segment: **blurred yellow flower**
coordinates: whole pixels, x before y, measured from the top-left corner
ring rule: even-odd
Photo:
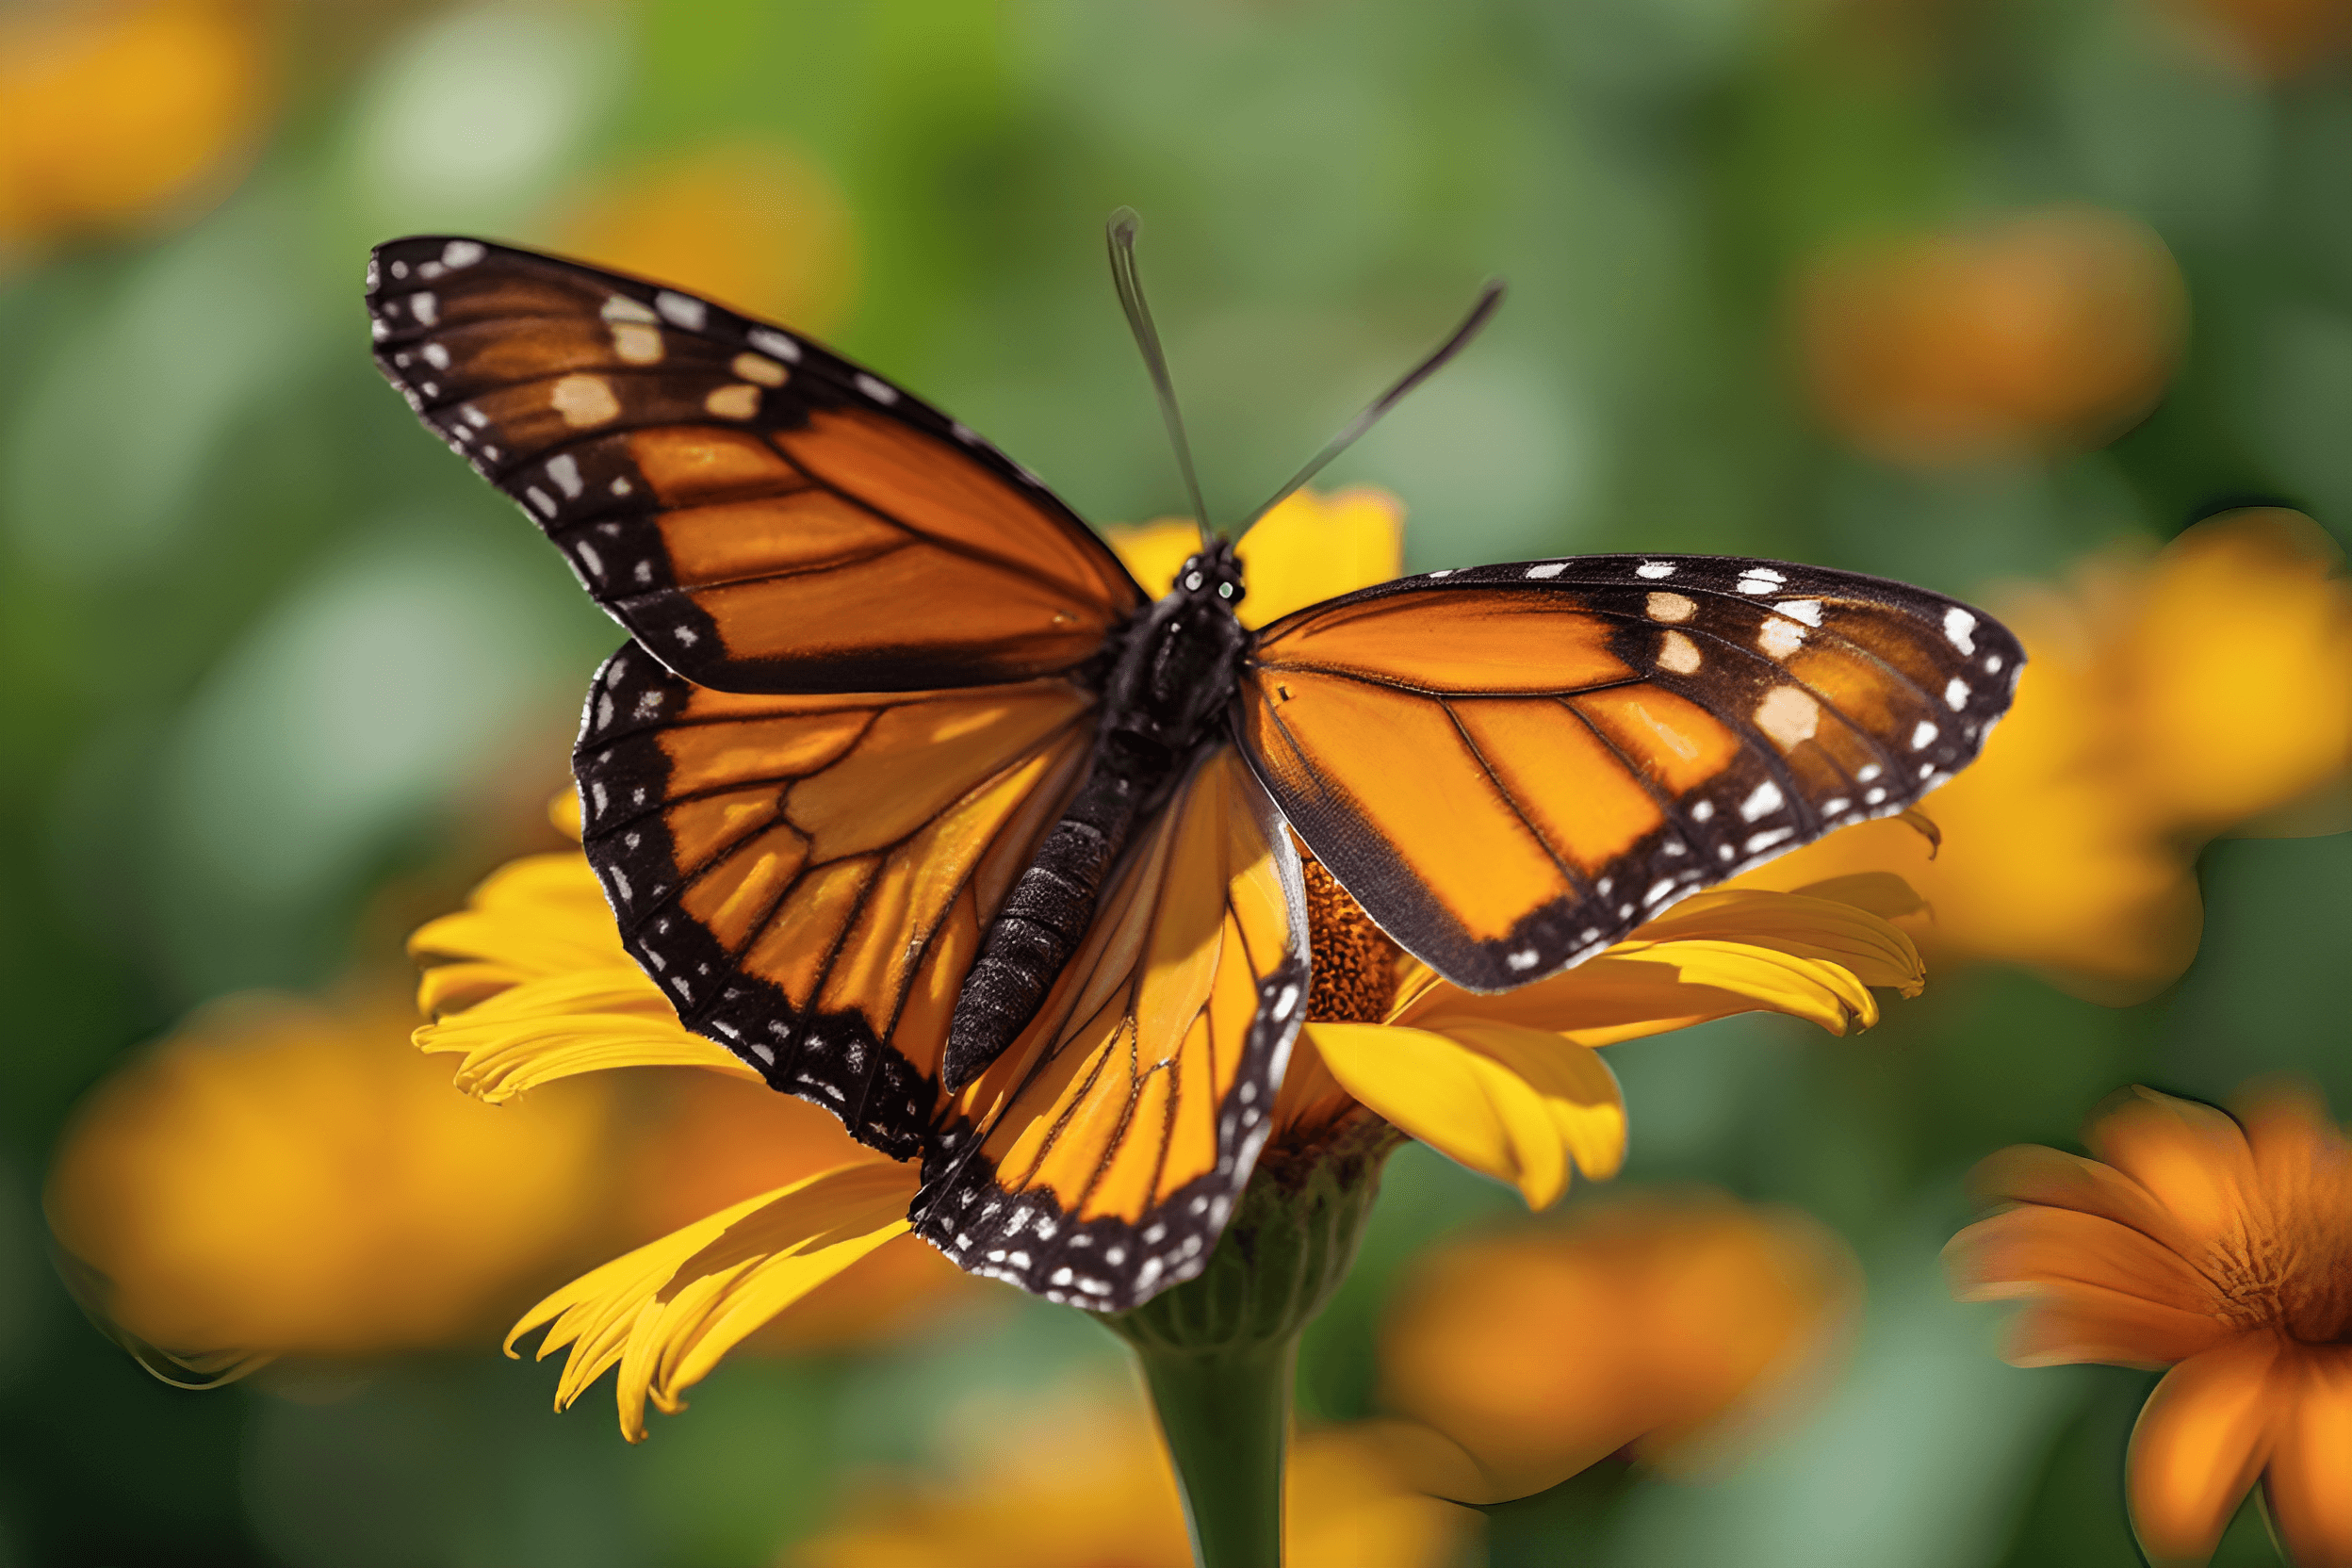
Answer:
[[[2245,1097],[2237,1119],[2213,1107],[2136,1087],[2115,1097],[2085,1132],[2093,1160],[2037,1146],[2011,1147],[1980,1166],[1975,1184],[2007,1209],[1959,1233],[1947,1250],[1956,1290],[1967,1299],[2022,1299],[2005,1355],[2022,1366],[2091,1362],[2169,1368],[2142,1411],[2131,1440],[2126,1475],[2129,1507],[2142,1548],[2160,1568],[2208,1561],[2246,1493],[2260,1479],[2271,1523],[2296,1565],[2352,1565],[2352,1147],[2311,1089],[2274,1084]]]
[[[2180,975],[2195,954],[2201,920],[2193,859],[2202,842],[2226,830],[2327,831],[2345,825],[2322,808],[2352,770],[2352,590],[2331,540],[2299,514],[2257,509],[2201,522],[2148,559],[2115,554],[2087,563],[2072,584],[2010,591],[1995,605],[2030,652],[2014,707],[1979,760],[1921,808],[1942,830],[1940,853],[1891,821],[1852,827],[1740,879],[1740,886],[1787,887],[1852,872],[1892,870],[1919,889],[1934,911],[1921,938],[1938,956],[1992,958],[2034,966],[2072,988],[2116,1002],[2148,996]],[[2301,805],[2308,808],[2264,825],[2256,821]]]
[[[1178,1491],[1149,1415],[1137,1402],[1064,1397],[1009,1417],[998,1412],[974,1430],[957,1478],[949,1482],[874,1483],[844,1510],[841,1521],[796,1547],[782,1561],[790,1568],[924,1568],[946,1561],[971,1568],[1190,1568],[1193,1562]],[[1286,1478],[1285,1559],[1290,1568],[1442,1568],[1465,1561],[1481,1529],[1477,1513],[1413,1492],[1374,1434],[1340,1426],[1303,1432],[1292,1446]]]
[[[1842,1348],[1859,1307],[1860,1269],[1838,1237],[1798,1211],[1751,1206],[1723,1195],[1697,1192],[1637,1197],[1582,1207],[1564,1224],[1531,1225],[1443,1247],[1414,1265],[1392,1305],[1380,1338],[1381,1401],[1446,1440],[1398,1426],[1390,1440],[1425,1488],[1467,1502],[1491,1503],[1541,1491],[1624,1448],[1642,1461],[1684,1469],[1706,1464],[1815,1386],[1833,1353]]]
[[[547,242],[551,248],[602,266],[686,285],[747,312],[822,333],[845,318],[858,277],[858,248],[851,213],[825,170],[798,150],[773,140],[734,139],[601,173],[591,188],[550,217]]]
[[[1617,1083],[1592,1048],[1753,1009],[1785,1012],[1838,1034],[1877,1021],[1876,985],[1916,993],[1924,976],[1912,940],[1886,922],[1919,902],[1898,879],[1881,873],[1788,891],[1715,891],[1688,900],[1580,967],[1503,996],[1470,994],[1401,955],[1321,869],[1308,860],[1314,973],[1306,1022],[1278,1098],[1266,1161],[1315,1159],[1322,1151],[1406,1135],[1518,1189],[1534,1208],[1557,1201],[1576,1170],[1605,1179],[1623,1162],[1626,1119]],[[516,1326],[516,1335],[546,1326],[539,1355],[570,1348],[558,1403],[566,1405],[607,1369],[619,1367],[616,1393],[624,1432],[642,1439],[646,1403],[670,1412],[731,1347],[872,1254],[915,1245],[905,1233],[918,1173],[841,1138],[836,1168],[804,1174],[643,1247],[545,1298]],[[513,862],[478,888],[467,909],[422,927],[410,945],[425,967],[419,1003],[433,1021],[416,1033],[424,1051],[460,1054],[458,1085],[494,1102],[564,1077],[623,1067],[693,1066],[751,1084],[759,1077],[728,1051],[682,1026],[663,993],[627,955],[585,857],[557,854]],[[1329,499],[1301,495],[1269,516],[1265,607],[1303,603],[1396,573],[1399,506],[1374,492]],[[1166,555],[1168,524],[1126,536]],[[1134,562],[1148,586],[1157,559]]]
[[[2023,215],[1968,232],[1903,237],[1855,245],[1824,257],[1805,279],[1798,312],[1804,355],[1817,404],[1834,430],[1864,450],[1897,463],[1943,465],[2068,446],[2097,446],[2140,416],[2161,393],[2180,349],[2185,296],[2176,265],[2152,232],[2119,214],[2085,207],[2064,207]]]
[[[0,24],[0,248],[52,236],[135,223],[158,210],[220,188],[251,152],[269,104],[264,8],[251,0],[144,0],[132,4],[74,3],[12,8]]]
[[[479,1335],[577,1250],[601,1187],[609,1086],[573,1084],[525,1107],[495,1109],[449,1094],[445,1075],[399,1046],[407,1009],[397,996],[327,1004],[257,994],[218,1002],[92,1092],[75,1115],[50,1172],[46,1201],[54,1234],[86,1277],[95,1308],[115,1327],[169,1355],[194,1359],[224,1352],[343,1356],[437,1346]]]

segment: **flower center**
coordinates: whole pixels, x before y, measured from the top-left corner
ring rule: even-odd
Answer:
[[[2352,1326],[2352,1282],[2344,1278],[2344,1271],[2317,1261],[2329,1258],[2340,1245],[2335,1237],[2320,1235],[2292,1236],[2242,1221],[2231,1233],[2219,1239],[2209,1254],[2207,1271],[2220,1292],[2222,1316],[2242,1329],[2275,1328],[2306,1344],[2343,1343]]]
[[[1309,1021],[1382,1022],[1396,992],[1399,951],[1319,862],[1302,856],[1312,953],[1311,986],[1306,1016]]]

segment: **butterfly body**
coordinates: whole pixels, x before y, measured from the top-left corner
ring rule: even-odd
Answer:
[[[1219,727],[1234,698],[1249,636],[1233,611],[1243,596],[1241,568],[1222,541],[1185,562],[1169,592],[1109,639],[1110,662],[1093,756],[1080,791],[1021,874],[986,934],[981,953],[959,991],[942,1065],[942,1086],[959,1090],[995,1059],[1031,1021],[1093,920],[1102,882],[1128,845],[1136,824],[1159,808],[1183,768]]]
[[[378,248],[368,286],[378,365],[426,425],[523,508],[630,637],[593,678],[574,755],[587,858],[606,888],[622,942],[691,1028],[720,1043],[775,1087],[828,1107],[860,1142],[923,1167],[914,1228],[964,1267],[1094,1309],[1128,1308],[1200,1269],[1266,1140],[1311,977],[1303,879],[1293,834],[1397,944],[1463,988],[1523,986],[1599,952],[1679,899],[1847,825],[1900,812],[1973,759],[2011,699],[2023,652],[2007,629],[1964,604],[1908,585],[1801,564],[1693,556],[1595,556],[1420,573],[1244,628],[1234,550],[1206,547],[1157,598],[1034,476],[948,416],[807,338],[656,284],[466,237],[419,236]]]

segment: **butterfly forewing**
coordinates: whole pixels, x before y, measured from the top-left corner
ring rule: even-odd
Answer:
[[[1847,824],[1901,811],[1973,758],[2009,701],[2023,654],[2007,629],[1950,599],[1895,582],[1788,564],[1718,558],[1621,555],[1425,574],[1312,607],[1266,629],[1245,681],[1235,729],[1267,790],[1319,858],[1391,935],[1452,980],[1481,990],[1519,985],[1596,952],[1679,898]]]
[[[593,684],[574,764],[581,785],[585,850],[607,888],[625,944],[667,993],[685,1024],[727,1046],[776,1087],[831,1109],[858,1139],[904,1158],[921,1153],[937,1107],[936,1079],[954,1000],[988,920],[1077,782],[1091,745],[1096,706],[1090,694],[1061,680],[868,696],[743,694],[716,692],[680,679],[633,644],[611,659]]]
[[[1303,1012],[1309,976],[1302,878],[1295,853],[1264,792],[1231,746],[1217,746],[1195,766],[1106,897],[1086,942],[1028,1029],[988,1071],[956,1097],[927,1164],[916,1227],[964,1267],[1094,1310],[1122,1310],[1200,1270],[1268,1135],[1273,1098]]]
[[[565,554],[591,594],[666,665],[702,685],[737,692],[853,693],[989,684],[1068,671],[1099,655],[1105,635],[1144,598],[1115,557],[1061,502],[984,442],[909,395],[800,336],[654,284],[473,240],[426,237],[381,246],[371,263],[368,297],[379,365],[426,424],[526,510]]]

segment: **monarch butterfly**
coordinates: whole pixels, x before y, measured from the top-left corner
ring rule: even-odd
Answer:
[[[1502,989],[1582,960],[1679,898],[1846,824],[1900,811],[1972,759],[2010,699],[2022,652],[2005,629],[1966,605],[1896,582],[1787,563],[1668,555],[1597,556],[1425,573],[1325,601],[1250,632],[1233,614],[1246,588],[1231,542],[1210,536],[1157,601],[1044,484],[960,423],[805,337],[662,286],[468,237],[391,241],[372,254],[368,291],[378,365],[427,426],[533,517],[630,639],[593,678],[575,754],[587,855],[604,883],[625,943],[693,1027],[788,1091],[833,1110],[861,1142],[923,1165],[915,1227],[965,1267],[1094,1309],[1125,1309],[1200,1269],[1263,1145],[1311,975],[1298,840],[1399,944],[1465,988]],[[1133,276],[1132,226],[1114,230],[1114,263],[1197,500],[1158,347]],[[1451,340],[1358,419],[1363,426],[1463,342],[1495,302],[1492,290]]]

